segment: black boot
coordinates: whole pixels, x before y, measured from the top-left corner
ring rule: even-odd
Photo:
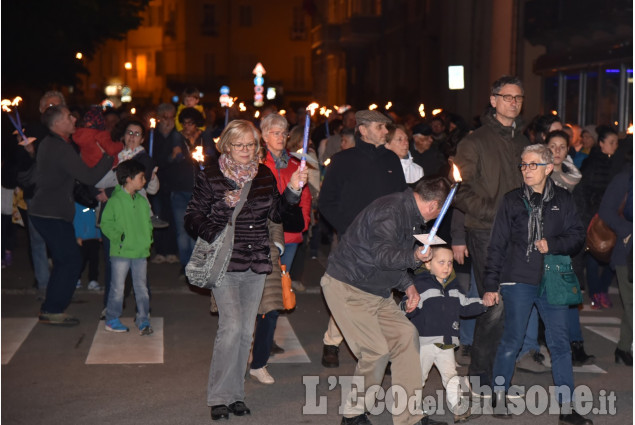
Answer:
[[[623,363],[627,366],[632,366],[633,362],[633,358],[632,354],[626,351],[616,348],[615,353],[615,363],[618,364]]]
[[[571,413],[567,414],[559,414],[559,420],[558,425],[593,425],[592,421],[583,417],[574,410],[571,410]]]
[[[584,351],[583,341],[575,341],[571,343],[572,362],[573,366],[580,366],[590,364],[595,364],[595,355],[589,355]]]
[[[496,391],[493,396],[492,399],[493,416],[500,419],[511,419],[512,417],[508,410],[507,405],[507,400],[505,391]]]
[[[323,354],[321,362],[324,367],[330,368],[334,368],[339,367],[339,359],[338,355],[339,351],[339,347],[331,345],[324,345],[323,350]]]

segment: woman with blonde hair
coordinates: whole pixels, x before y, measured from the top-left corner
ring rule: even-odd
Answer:
[[[233,120],[222,132],[218,146],[221,153],[218,162],[212,162],[198,174],[192,196],[185,214],[185,226],[189,232],[211,243],[222,231],[231,219],[235,208],[239,202],[243,190],[248,190],[247,198],[233,225],[235,230],[233,249],[225,276],[212,291],[218,307],[219,317],[209,375],[207,403],[211,408],[211,420],[228,419],[230,413],[239,416],[252,413],[245,403],[244,380],[254,329],[254,320],[262,296],[265,278],[272,268],[269,252],[268,218],[277,223],[282,221],[281,214],[295,210],[291,207],[299,202],[302,185],[308,180],[306,171],[295,171],[282,194],[278,191],[276,179],[267,166],[258,163],[257,150],[261,135],[251,122],[243,120]]]

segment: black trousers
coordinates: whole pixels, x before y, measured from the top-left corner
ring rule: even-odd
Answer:
[[[82,253],[82,274],[87,264],[88,264],[88,275],[89,281],[98,281],[99,277],[99,254],[101,243],[98,239],[87,239],[82,241],[81,249]]]
[[[468,371],[469,376],[480,376],[480,385],[486,385],[491,386],[493,365],[496,354],[503,330],[504,322],[502,298],[499,304],[489,307],[487,311],[476,318],[474,336],[471,352],[471,361]],[[483,286],[485,266],[487,261],[487,250],[491,233],[491,229],[467,229],[467,244],[472,263],[479,296],[483,297],[485,291]]]

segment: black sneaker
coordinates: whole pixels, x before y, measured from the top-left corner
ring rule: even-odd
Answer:
[[[53,313],[41,312],[38,319],[40,323],[59,326],[75,326],[80,323],[79,319],[66,313]]]
[[[328,345],[324,345],[323,350],[323,354],[321,362],[324,367],[329,368],[334,368],[339,367],[339,355],[338,357],[339,350],[339,346]]]
[[[558,425],[593,425],[592,421],[583,417],[574,410],[572,410],[570,414],[559,414],[559,420]]]
[[[372,424],[365,413],[351,418],[342,417],[341,425],[372,425]]]

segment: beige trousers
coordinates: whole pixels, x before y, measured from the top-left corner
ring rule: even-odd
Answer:
[[[423,383],[421,366],[419,356],[419,336],[417,330],[398,307],[392,297],[386,298],[376,296],[335,279],[325,273],[321,281],[324,296],[334,318],[351,350],[358,360],[354,375],[363,378],[363,386],[358,389],[353,387],[342,410],[344,417],[352,417],[362,414],[376,403],[375,392],[365,393],[368,388],[381,385],[388,361],[392,361],[392,391],[396,399],[394,405],[385,407],[393,410],[393,424],[398,425],[413,425],[424,416],[421,407],[421,400]]]

